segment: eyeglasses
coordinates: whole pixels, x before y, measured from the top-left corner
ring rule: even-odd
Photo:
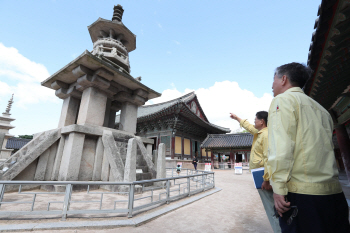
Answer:
[[[294,209],[292,213],[289,217],[287,221],[287,225],[290,225],[292,223],[293,219],[294,218],[296,217],[298,213],[298,209],[297,206],[291,206],[288,208]],[[276,209],[274,205],[274,213],[273,217],[279,218],[280,217],[279,214]]]

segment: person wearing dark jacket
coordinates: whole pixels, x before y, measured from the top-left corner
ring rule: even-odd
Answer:
[[[195,170],[197,170],[197,166],[198,160],[196,155],[195,157],[192,162],[192,163],[194,166]]]

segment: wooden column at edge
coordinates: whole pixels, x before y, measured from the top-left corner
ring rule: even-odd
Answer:
[[[181,148],[181,159],[184,159],[184,138],[182,135],[181,140],[181,145],[182,143]]]
[[[171,139],[171,159],[174,159],[175,151],[175,135],[172,134]]]
[[[190,139],[190,152],[191,160],[193,160],[193,153],[192,148],[193,150],[192,145],[192,139]]]
[[[345,169],[347,176],[349,182],[350,180],[350,141],[349,136],[346,130],[346,128],[344,124],[340,125],[339,125],[335,128],[337,139],[341,153]]]

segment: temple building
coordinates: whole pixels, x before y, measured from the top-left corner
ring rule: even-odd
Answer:
[[[229,168],[235,163],[245,162],[249,162],[250,154],[251,149],[253,140],[253,135],[249,133],[238,133],[236,134],[209,134],[203,142],[201,146],[202,149],[211,154],[211,159],[210,157],[211,163],[213,168],[220,168],[218,163],[229,162]]]
[[[154,139],[155,143],[152,149],[155,150],[160,142],[166,144],[166,156],[170,159],[179,159],[188,160],[197,155],[200,161],[210,161],[211,157],[211,152],[201,148],[200,146],[208,134],[222,134],[229,133],[230,129],[215,125],[209,122],[201,106],[195,93],[191,92],[178,98],[165,102],[157,104],[141,106],[138,108],[137,117],[137,123],[136,134],[143,137]],[[116,128],[120,128],[120,115],[116,115]]]
[[[328,110],[332,117],[335,125],[335,130],[334,134],[336,138],[335,152],[339,170],[345,169],[349,180],[350,180],[350,141],[349,137],[350,129],[350,38],[350,2],[345,0],[329,1],[323,0],[318,11],[318,17],[315,22],[315,31],[312,35],[312,41],[310,45],[308,59],[308,64],[313,71],[312,77],[304,88],[304,92],[319,103]]]

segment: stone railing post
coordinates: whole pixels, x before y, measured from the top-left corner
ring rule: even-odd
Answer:
[[[132,182],[136,181],[136,162],[137,146],[136,139],[134,138],[130,138],[128,142],[127,152],[125,165],[124,174],[124,182]]]
[[[166,147],[164,143],[160,143],[159,146],[158,152],[157,165],[157,177],[155,178],[159,179],[166,178],[165,158]],[[158,187],[159,186],[163,186],[164,182],[157,182]]]
[[[156,169],[158,169],[157,164],[158,160],[157,162],[158,158],[158,150],[153,150],[152,159],[153,162]]]

